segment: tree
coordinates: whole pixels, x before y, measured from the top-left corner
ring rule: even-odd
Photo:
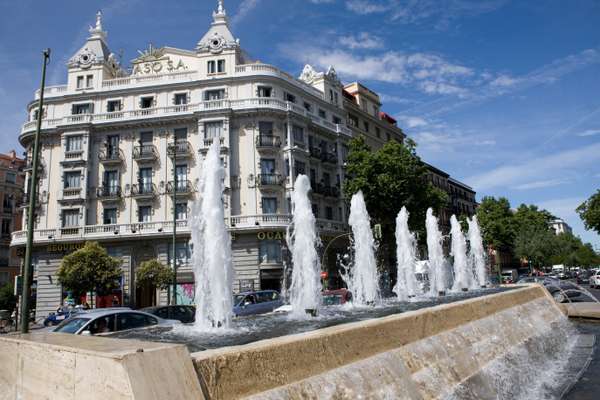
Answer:
[[[480,205],[477,210],[477,216],[481,229],[484,242],[490,246],[497,250],[508,251],[512,250],[515,238],[515,234],[513,220],[513,216],[508,199],[501,197],[497,199],[493,197],[483,197]]]
[[[555,218],[551,213],[545,210],[539,210],[537,206],[521,204],[517,210],[513,213],[512,224],[515,235],[514,252],[517,257],[522,260],[527,260],[530,267],[534,265],[538,267],[548,265],[554,248],[555,235],[550,226],[550,222]]]
[[[96,242],[86,242],[84,247],[64,257],[58,271],[58,279],[65,289],[72,292],[76,298],[89,292],[95,292],[99,295],[105,295],[110,293],[114,289],[118,288],[122,272],[120,268],[121,264],[120,260],[109,256],[104,248]]]
[[[402,206],[406,206],[410,214],[409,226],[415,231],[423,231],[426,211],[430,207],[437,211],[448,202],[448,197],[444,192],[434,187],[427,179],[428,169],[416,154],[416,145],[413,141],[407,140],[406,146],[395,141],[390,141],[377,151],[373,151],[366,143],[363,135],[350,140],[347,164],[347,178],[344,185],[346,198],[349,198],[358,191],[362,191],[372,219],[383,226],[384,234],[394,231],[395,218]]]
[[[15,309],[17,300],[16,296],[14,296],[14,288],[12,284],[8,283],[0,288],[0,310],[7,310],[11,311]]]
[[[584,223],[585,227],[589,230],[593,230],[600,234],[600,189],[598,191],[576,209]]]
[[[350,199],[357,191],[362,191],[372,221],[381,226],[382,239],[379,245],[378,259],[384,268],[395,266],[395,218],[404,205],[410,213],[409,225],[413,231],[418,232],[420,240],[424,242],[425,238],[424,232],[426,211],[429,207],[438,210],[449,201],[446,193],[434,187],[428,180],[428,169],[416,154],[416,144],[408,139],[404,145],[394,141],[390,141],[377,151],[373,151],[366,143],[364,136],[359,136],[349,141],[349,151],[346,167],[346,178],[344,186],[346,198]]]
[[[152,302],[155,303],[156,299],[156,289],[160,289],[163,290],[168,288],[173,281],[173,270],[159,261],[155,259],[141,263],[140,267],[136,271],[136,286],[151,291],[152,295]]]

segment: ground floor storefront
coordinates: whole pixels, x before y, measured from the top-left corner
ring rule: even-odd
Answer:
[[[290,284],[291,269],[284,266],[292,264],[284,230],[261,230],[249,232],[232,232],[232,255],[234,271],[233,288],[234,293],[247,291],[271,289],[281,291]],[[167,304],[172,297],[170,290],[157,291],[136,286],[136,271],[143,262],[156,259],[167,265],[172,265],[173,246],[171,237],[155,238],[128,240],[105,240],[99,242],[107,251],[110,256],[117,258],[121,261],[122,275],[117,289],[113,293],[100,297],[88,296],[87,301],[93,307],[104,307],[120,305],[140,308],[157,304]],[[34,265],[33,285],[36,299],[35,304],[37,318],[46,316],[62,305],[69,296],[68,291],[59,282],[57,273],[64,256],[83,247],[85,242],[63,242],[35,246],[32,260]],[[193,247],[189,242],[189,237],[183,236],[178,237],[175,253],[175,258],[177,265],[177,283],[176,292],[177,304],[194,304],[195,286],[192,264]],[[336,264],[340,254],[345,251],[347,244],[343,239],[329,245],[336,236],[321,236],[322,242],[320,255],[324,264],[324,283],[333,282],[337,279]],[[327,257],[322,257],[324,248],[327,248]]]

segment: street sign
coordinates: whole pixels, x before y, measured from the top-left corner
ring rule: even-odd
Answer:
[[[21,275],[17,275],[14,279],[14,295],[18,297],[21,294],[22,290],[22,277]]]

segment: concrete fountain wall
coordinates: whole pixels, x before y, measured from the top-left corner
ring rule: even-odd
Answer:
[[[194,353],[192,357],[206,397],[212,399],[355,399],[359,398],[380,399],[442,399],[453,392],[459,384],[477,381],[476,377],[486,365],[532,340],[541,332],[551,330],[554,324],[564,323],[565,316],[545,290],[538,284],[501,293],[381,318],[331,327],[312,332],[272,339],[245,345]]]
[[[486,388],[483,372],[487,365],[516,350],[541,341],[540,335],[564,323],[565,317],[548,293],[538,284],[496,294],[371,320],[340,325],[311,332],[271,339],[249,344],[189,354],[185,346],[103,338],[53,334],[0,337],[0,399],[228,399],[437,399],[453,395],[458,387],[475,392]],[[487,394],[472,398],[494,398],[494,393]]]

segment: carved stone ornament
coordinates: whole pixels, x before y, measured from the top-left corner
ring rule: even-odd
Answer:
[[[97,56],[94,52],[87,48],[85,48],[78,56],[76,62],[78,63],[80,68],[85,69],[91,67],[94,62],[95,61]]]
[[[307,64],[306,64],[299,78],[301,80],[306,82],[307,83],[312,83],[319,75],[311,65]]]
[[[329,66],[329,67],[326,73],[326,76],[330,79],[337,82],[340,81],[338,77],[337,73],[333,66]]]
[[[222,52],[225,45],[225,38],[217,33],[215,31],[215,33],[211,39],[210,37],[209,44],[209,48],[212,54],[217,54],[221,52]]]

